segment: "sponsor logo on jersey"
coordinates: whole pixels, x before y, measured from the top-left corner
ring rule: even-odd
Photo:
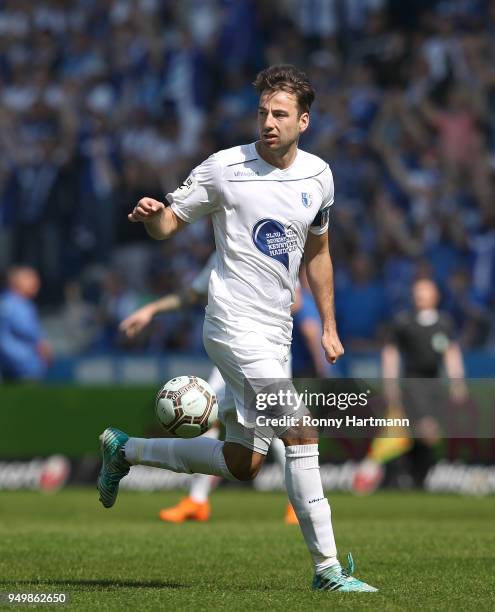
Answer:
[[[259,176],[259,172],[258,171],[250,170],[238,170],[234,172],[234,176],[239,177],[254,177]]]
[[[297,239],[296,234],[290,226],[284,226],[284,224],[276,220],[270,219],[261,219],[254,226],[252,232],[253,243],[260,252],[267,256],[280,262],[288,271],[289,267],[289,253],[295,251],[297,247]]]
[[[193,176],[189,176],[183,183],[172,195],[177,196],[184,198],[188,196],[197,186],[197,182]]]
[[[312,204],[312,197],[311,193],[303,192],[302,191],[301,196],[302,203],[306,208],[310,208]]]

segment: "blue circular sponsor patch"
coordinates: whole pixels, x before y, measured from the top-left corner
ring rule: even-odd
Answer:
[[[252,231],[252,236],[253,242],[258,250],[265,255],[282,263],[288,271],[289,268],[289,253],[296,249],[296,236],[293,230],[284,226],[281,222],[271,219],[262,219],[255,224]]]

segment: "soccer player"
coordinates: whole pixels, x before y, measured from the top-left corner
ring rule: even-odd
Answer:
[[[292,320],[290,313],[301,258],[304,254],[308,279],[322,320],[322,344],[329,362],[334,363],[344,352],[336,329],[333,294],[333,274],[328,241],[329,210],[334,198],[333,175],[324,160],[298,149],[298,140],[309,124],[309,110],[314,98],[314,91],[305,74],[291,66],[271,66],[257,75],[254,85],[260,96],[258,110],[259,141],[215,153],[195,169],[181,187],[167,196],[168,206],[151,198],[142,198],[129,216],[129,221],[143,223],[151,238],[163,240],[204,215],[212,216],[218,260],[210,278],[204,329],[204,346],[226,382],[226,392],[221,407],[226,428],[226,442],[201,437],[194,439],[135,439],[115,428],[107,428],[102,435],[103,464],[98,480],[101,503],[108,508],[116,502],[119,482],[134,464],[154,465],[180,472],[213,474],[236,481],[253,480],[263,464],[273,435],[281,437],[286,447],[285,483],[315,569],[313,589],[346,592],[377,590],[352,576],[354,565],[349,554],[349,568],[343,569],[338,561],[329,505],[323,491],[319,469],[317,433],[299,425],[274,427],[272,433],[251,428],[250,403],[245,401],[245,385],[260,389],[259,380],[276,380],[282,389],[286,380],[284,366],[290,350]]]
[[[373,492],[381,483],[385,474],[384,464],[408,452],[414,486],[421,488],[429,470],[434,463],[434,448],[439,440],[438,422],[432,415],[442,404],[444,400],[437,380],[441,375],[443,366],[450,382],[449,389],[451,402],[462,404],[467,399],[462,352],[454,337],[453,323],[449,315],[439,310],[440,294],[436,283],[428,278],[420,278],[412,284],[413,309],[399,314],[392,324],[388,340],[382,351],[382,370],[385,386],[385,394],[391,410],[397,416],[405,411],[415,423],[417,440],[405,437],[378,437],[373,440],[367,456],[356,473],[353,484],[356,493],[365,494]],[[402,364],[402,377],[413,380],[403,382],[402,393],[398,381]]]
[[[128,338],[132,339],[148,325],[157,314],[169,312],[198,303],[208,292],[208,283],[210,274],[216,263],[216,253],[212,253],[205,266],[196,277],[189,288],[181,294],[170,294],[143,306],[135,311],[120,323],[120,329]],[[190,483],[189,495],[183,499],[175,506],[160,510],[159,517],[166,522],[180,523],[189,520],[204,522],[209,519],[211,511],[209,496],[215,477],[205,474],[193,474]],[[225,390],[225,384],[218,368],[214,367],[209,377],[208,382],[214,391],[220,404]],[[282,472],[285,473],[285,450],[282,441],[274,436],[270,449]],[[298,524],[297,517],[291,504],[288,503],[285,515],[285,524]],[[210,430],[203,435],[218,440],[220,433],[220,428],[217,422]],[[290,361],[287,361],[287,376],[290,376]]]

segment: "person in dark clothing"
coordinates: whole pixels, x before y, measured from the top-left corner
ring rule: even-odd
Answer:
[[[422,487],[427,473],[434,463],[434,448],[440,437],[437,419],[433,415],[445,402],[442,385],[438,382],[444,369],[449,381],[450,401],[463,404],[467,397],[462,354],[454,335],[454,324],[448,315],[438,310],[440,295],[436,284],[428,278],[422,278],[415,281],[412,287],[413,309],[400,314],[394,321],[391,327],[388,340],[382,350],[382,369],[385,397],[392,410],[404,411],[410,419],[415,439],[414,444],[408,438],[376,438],[372,443],[367,457],[356,474],[354,485],[356,491],[362,493],[371,492],[379,485],[384,475],[383,464],[408,451],[409,466],[414,486]],[[400,374],[404,380],[400,386],[398,381]]]

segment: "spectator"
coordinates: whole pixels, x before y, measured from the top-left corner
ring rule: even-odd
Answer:
[[[372,350],[378,347],[381,329],[387,318],[388,310],[383,283],[375,279],[368,259],[365,254],[361,253],[354,257],[351,263],[351,272],[349,280],[346,286],[340,288],[336,293],[336,310],[339,314],[339,332],[347,347],[352,350]]]
[[[0,372],[3,379],[9,382],[34,381],[42,378],[51,359],[51,349],[44,337],[36,307],[33,302],[40,289],[40,279],[37,272],[32,268],[28,267],[14,266],[7,271],[7,288],[0,296]]]
[[[326,371],[324,353],[321,344],[321,323],[317,307],[308,284],[304,264],[300,271],[300,287],[296,302],[293,307],[293,323],[292,356],[292,369],[294,377],[325,377]]]
[[[445,308],[453,318],[458,334],[459,342],[462,347],[474,348],[483,346],[487,339],[490,327],[489,310],[486,303],[476,291],[473,286],[471,276],[468,269],[460,267],[451,274],[447,282],[447,288],[444,303]]]

